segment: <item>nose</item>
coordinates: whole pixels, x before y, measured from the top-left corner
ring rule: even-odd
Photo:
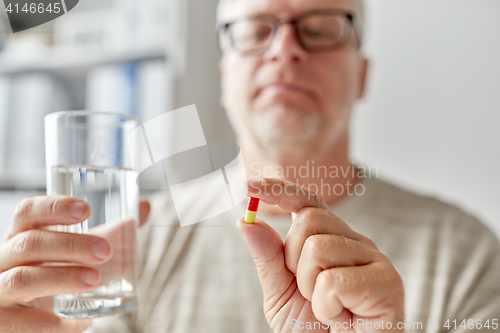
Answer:
[[[264,55],[264,60],[269,61],[282,61],[287,62],[300,63],[304,61],[307,56],[307,52],[302,48],[296,39],[292,25],[288,24],[282,24],[278,29],[270,46],[266,51]]]

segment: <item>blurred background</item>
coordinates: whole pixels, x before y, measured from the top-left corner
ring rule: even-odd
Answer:
[[[354,159],[378,167],[380,176],[411,190],[436,197],[459,206],[479,218],[500,236],[500,0],[439,0],[378,0],[368,2],[368,31],[366,53],[372,61],[367,94],[354,116],[352,139]]]
[[[55,20],[25,31],[13,34],[8,22],[4,5],[0,6],[0,237],[5,232],[16,204],[26,196],[45,193],[43,118],[48,113],[64,110],[104,110],[134,114],[143,122],[165,112],[196,103],[207,141],[234,141],[234,134],[219,103],[220,90],[217,63],[220,56],[216,43],[215,24],[216,0],[81,0],[74,9]],[[377,166],[381,177],[414,191],[456,204],[482,220],[500,236],[500,69],[500,2],[493,0],[404,0],[379,0],[369,2],[365,51],[371,61],[367,95],[355,109],[352,136],[354,162]]]

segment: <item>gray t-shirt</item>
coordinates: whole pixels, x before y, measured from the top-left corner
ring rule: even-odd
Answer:
[[[478,220],[455,207],[430,197],[417,195],[375,178],[363,179],[365,190],[364,195],[346,197],[331,209],[354,230],[370,238],[391,261],[402,278],[405,289],[405,321],[414,328],[407,328],[406,332],[471,332],[476,331],[495,332],[493,322],[500,322],[500,245],[495,235]],[[180,228],[169,192],[160,192],[151,197],[152,209],[148,222],[140,231],[140,241],[142,245],[142,265],[139,283],[139,310],[122,316],[97,319],[89,332],[208,333],[257,333],[271,332],[263,313],[263,296],[255,266],[245,242],[234,224],[245,213],[244,202],[225,214],[194,225]],[[291,216],[272,216],[258,213],[258,217],[267,222],[284,238],[291,224]],[[202,193],[193,192],[193,210],[202,211],[211,204],[218,194],[207,189]],[[484,324],[489,320],[489,329],[472,329],[460,327],[465,318],[465,325],[476,326],[478,319]],[[443,326],[449,318],[449,328]]]

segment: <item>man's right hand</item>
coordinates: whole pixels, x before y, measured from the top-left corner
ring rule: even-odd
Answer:
[[[78,293],[92,290],[99,284],[100,276],[98,270],[89,266],[99,265],[109,260],[112,254],[112,247],[107,240],[93,235],[55,232],[43,228],[52,225],[68,225],[83,222],[90,214],[90,207],[85,201],[67,196],[35,196],[24,199],[18,206],[14,214],[11,226],[0,246],[0,332],[62,332],[66,333],[81,332],[91,325],[91,320],[73,320],[60,318],[52,313],[51,295],[63,293]],[[149,212],[149,203],[145,200],[140,201],[140,224],[144,223]],[[48,262],[75,263],[79,265],[63,266],[42,265]]]

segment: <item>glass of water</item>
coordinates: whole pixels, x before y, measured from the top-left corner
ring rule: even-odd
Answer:
[[[113,250],[112,258],[106,263],[93,267],[100,271],[101,277],[99,286],[92,291],[74,294],[61,294],[53,296],[53,312],[63,317],[74,318],[90,318],[120,313],[133,309],[137,304],[136,288],[138,256],[136,246],[136,229],[138,225],[138,188],[136,184],[137,170],[137,138],[131,134],[137,126],[137,118],[128,115],[106,112],[78,111],[49,113],[45,118],[45,133],[47,177],[47,195],[66,195],[76,197],[86,201],[91,206],[91,213],[88,219],[79,224],[51,227],[54,231],[92,234],[105,238],[111,243]]]

